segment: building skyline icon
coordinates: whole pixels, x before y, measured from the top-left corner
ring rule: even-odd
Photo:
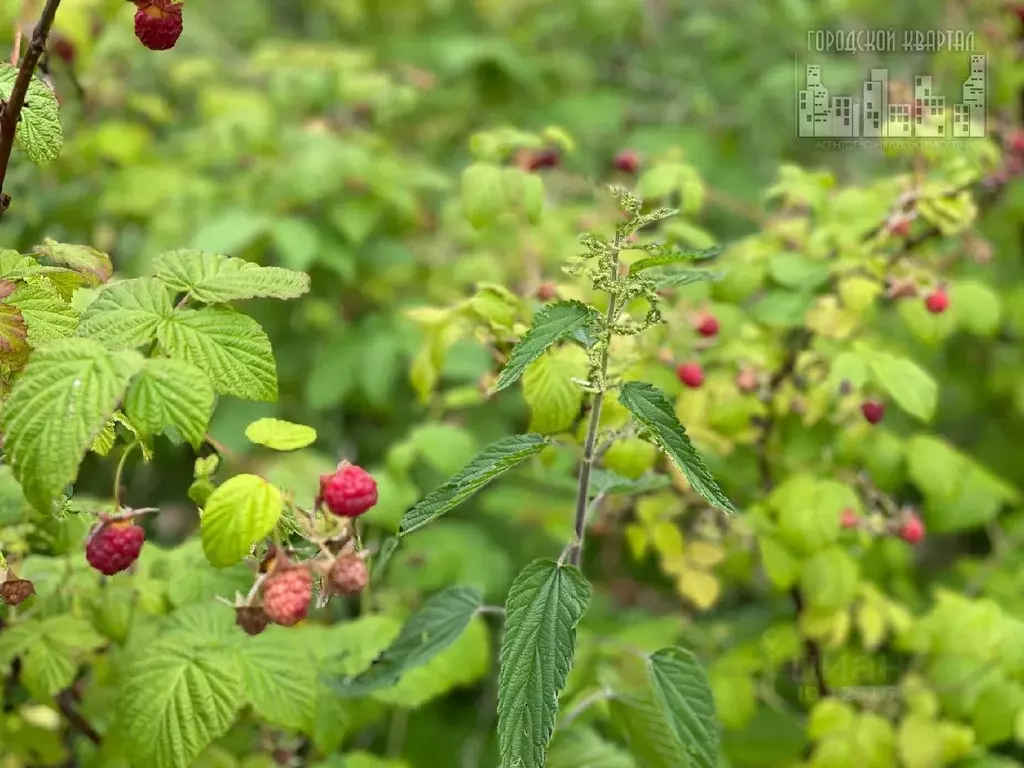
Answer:
[[[797,91],[797,136],[803,138],[982,138],[987,132],[987,60],[983,53],[970,56],[970,70],[961,87],[961,99],[950,108],[945,97],[936,93],[931,74],[921,74],[914,77],[913,98],[907,103],[890,103],[890,82],[887,68],[872,68],[858,95],[831,95],[823,80],[821,64],[808,64],[805,71],[806,87]]]

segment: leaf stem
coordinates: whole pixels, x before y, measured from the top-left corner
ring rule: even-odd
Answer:
[[[610,343],[613,331],[613,325],[619,310],[618,296],[612,291],[608,291],[608,306],[601,341],[603,346],[600,370],[602,386],[593,396],[590,418],[580,469],[574,521],[574,537],[568,559],[570,564],[579,567],[581,562],[589,500],[589,490],[592,471],[596,458],[596,449],[605,389],[604,380],[607,374]],[[617,232],[611,251],[609,280],[614,283],[618,280],[619,264],[619,254],[622,240],[621,235]]]
[[[2,191],[9,165],[17,128],[27,93],[39,61],[45,50],[46,42],[61,0],[48,0],[34,29],[31,40],[18,72],[9,100],[4,104],[0,117],[0,216],[9,208],[11,197]]]
[[[122,479],[126,465],[127,459],[134,449],[140,446],[140,442],[137,440],[128,445],[122,453],[116,468],[113,487],[113,494],[114,508],[115,514],[121,507],[121,491]]]

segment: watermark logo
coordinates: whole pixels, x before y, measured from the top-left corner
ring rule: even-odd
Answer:
[[[815,30],[808,34],[808,54],[796,56],[796,133],[799,138],[816,139],[821,147],[882,146],[891,141],[912,142],[926,140],[960,147],[965,139],[985,137],[987,133],[988,85],[989,79],[987,55],[973,52],[973,33],[905,31],[900,35],[893,31],[846,33]],[[949,101],[940,91],[929,72],[913,75],[913,87],[891,78],[888,67],[869,67],[857,93],[833,94],[826,83],[823,56],[813,56],[824,52],[842,53],[892,52],[901,50],[917,52],[943,50],[963,52],[963,79],[958,81],[959,98]]]

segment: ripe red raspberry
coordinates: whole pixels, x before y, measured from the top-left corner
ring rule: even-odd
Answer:
[[[376,480],[361,467],[342,461],[333,474],[321,476],[319,497],[333,515],[351,518],[358,517],[377,504],[378,498],[378,491]]]
[[[696,325],[696,329],[699,334],[704,337],[714,337],[719,331],[719,322],[714,315],[706,314],[699,319]]]
[[[68,38],[58,35],[54,35],[51,39],[51,49],[54,55],[66,63],[70,63],[74,60],[76,52],[74,44]]]
[[[127,569],[138,559],[145,539],[145,531],[130,520],[104,521],[89,539],[86,545],[86,558],[90,565],[102,574],[109,576]]]
[[[860,518],[852,508],[846,508],[842,510],[841,517],[841,524],[842,528],[846,529],[858,527],[860,523]]]
[[[616,155],[614,162],[615,168],[619,171],[629,174],[634,174],[638,171],[640,164],[640,158],[637,152],[630,150],[624,150]]]
[[[925,299],[925,304],[928,311],[933,314],[941,314],[945,312],[949,305],[949,297],[945,290],[939,288],[928,294]]]
[[[293,626],[307,616],[313,593],[313,578],[308,568],[302,567],[290,566],[274,572],[263,585],[263,610],[270,620],[279,625],[288,627]]]
[[[1008,152],[1015,154],[1019,154],[1024,152],[1024,131],[1017,129],[1013,129],[1007,136],[1005,140],[1005,146]]]
[[[883,403],[876,401],[866,401],[861,406],[861,410],[864,418],[871,424],[877,424],[883,419],[885,411],[885,407]]]
[[[897,535],[909,544],[914,545],[920,542],[925,537],[925,527],[923,522],[918,515],[911,513],[906,518],[899,527],[897,531]]]
[[[704,374],[702,368],[699,363],[692,362],[680,364],[677,369],[677,376],[681,383],[690,388],[699,388],[704,383]]]
[[[536,297],[541,301],[546,302],[554,299],[557,295],[557,287],[552,283],[543,283],[537,288]]]
[[[333,593],[344,595],[352,595],[363,591],[369,582],[369,572],[364,560],[357,555],[344,555],[334,561],[328,575],[328,582]]]
[[[889,229],[892,234],[898,237],[905,237],[910,233],[911,223],[910,219],[903,215],[899,215],[890,220]]]
[[[241,605],[236,608],[236,620],[235,624],[251,636],[257,635],[264,631],[270,622],[270,618],[264,608],[257,606],[249,606]]]
[[[144,46],[154,51],[167,50],[174,47],[183,31],[182,2],[174,0],[135,0],[138,8],[134,18],[135,35]]]
[[[560,156],[558,150],[554,148],[547,148],[545,149],[536,151],[526,150],[522,153],[518,161],[519,166],[524,170],[533,171],[545,168],[549,168],[558,167],[560,160]]]
[[[35,594],[34,584],[29,580],[19,578],[13,572],[9,571],[5,580],[0,586],[0,600],[7,605],[16,606]]]

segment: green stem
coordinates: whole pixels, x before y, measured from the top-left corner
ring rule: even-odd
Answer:
[[[141,447],[138,440],[128,445],[122,453],[115,471],[113,490],[113,497],[116,513],[121,507],[120,498],[120,492],[122,480],[128,457],[136,447]]]
[[[618,296],[613,292],[609,292],[609,300],[601,342],[603,346],[600,370],[600,382],[590,382],[594,384],[601,383],[599,391],[594,394],[582,461],[580,469],[574,521],[574,539],[568,559],[570,564],[578,567],[581,563],[589,498],[589,489],[592,471],[595,461],[597,440],[603,403],[609,356],[609,350],[612,334],[612,328],[618,313]],[[617,234],[612,249],[610,278],[613,283],[618,280],[619,256],[621,237]]]

